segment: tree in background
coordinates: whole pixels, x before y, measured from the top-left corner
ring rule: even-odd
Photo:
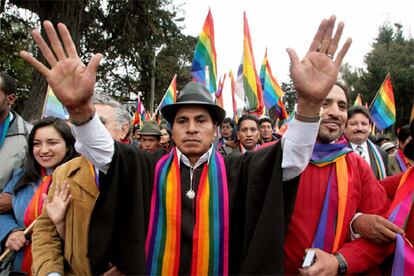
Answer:
[[[157,58],[155,93],[159,100],[174,74],[178,73],[178,86],[190,80],[190,76],[186,69],[191,64],[192,54],[196,42],[195,38],[183,35],[178,24],[182,19],[177,18],[178,7],[172,5],[170,0],[137,1],[133,0],[106,1],[98,0],[58,0],[50,1],[10,0],[4,6],[5,0],[0,0],[5,12],[1,14],[1,19],[10,20],[4,15],[16,10],[16,6],[31,11],[39,16],[34,24],[40,26],[41,21],[50,20],[54,23],[61,22],[65,23],[68,27],[82,60],[88,61],[92,53],[100,52],[105,56],[98,73],[97,91],[113,96],[121,101],[125,101],[129,99],[130,92],[142,93],[145,106],[149,106],[150,81],[153,69],[152,65],[157,49],[162,49]],[[32,80],[28,82],[28,76],[18,74],[14,76],[22,83],[31,83],[31,90],[28,96],[31,108],[26,108],[23,115],[27,120],[39,119],[45,96],[47,84],[37,71],[25,70],[32,73]],[[18,59],[17,54],[20,50],[29,48],[27,44],[22,43],[16,47],[8,48],[13,50],[12,54]],[[20,21],[25,22],[32,28],[33,23],[29,24],[27,18],[19,18]],[[11,63],[4,68],[16,66]],[[35,52],[38,58],[42,58],[40,54]],[[14,29],[10,27],[10,32],[14,33]],[[11,53],[5,51],[2,56]],[[167,69],[171,72],[161,71]],[[22,14],[18,9],[17,14]]]
[[[414,99],[413,95],[414,89],[414,39],[410,37],[405,38],[403,34],[403,26],[399,24],[390,25],[386,23],[379,28],[379,32],[377,37],[372,45],[372,50],[366,54],[364,61],[367,67],[366,70],[359,68],[353,70],[348,64],[344,64],[341,69],[341,75],[351,92],[353,100],[359,92],[362,97],[363,102],[370,104],[388,72],[390,72],[394,93],[396,108],[396,129],[405,124],[408,124],[411,110]]]

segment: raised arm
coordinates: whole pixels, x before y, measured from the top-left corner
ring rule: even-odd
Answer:
[[[319,115],[322,105],[324,99],[329,93],[336,81],[341,63],[351,44],[352,39],[348,38],[342,47],[340,51],[336,54],[344,26],[343,21],[338,24],[335,34],[333,34],[336,19],[334,15],[327,19],[323,19],[315,35],[308,51],[302,61],[300,61],[295,51],[291,48],[287,49],[291,62],[290,74],[297,93],[297,108],[295,116],[296,122],[294,120],[288,129],[283,142],[283,158],[282,167],[284,168],[283,179],[288,180],[300,174],[305,168],[309,161],[317,135],[319,127]],[[308,126],[304,126],[305,122]]]
[[[43,24],[51,45],[51,49],[46,43],[38,30],[33,30],[32,35],[35,41],[50,67],[50,69],[44,64],[39,61],[26,51],[20,51],[21,57],[29,63],[44,76],[56,96],[67,109],[69,113],[72,124],[84,127],[75,127],[75,132],[77,140],[76,147],[77,151],[84,155],[99,169],[106,169],[112,158],[113,152],[113,140],[109,134],[96,116],[94,118],[95,110],[92,102],[92,98],[96,81],[96,74],[102,55],[98,54],[93,55],[87,66],[82,62],[77,53],[75,46],[68,30],[64,24],[60,23],[57,26],[61,40],[59,38],[54,27],[50,21],[45,21]],[[94,123],[86,124],[91,121]]]

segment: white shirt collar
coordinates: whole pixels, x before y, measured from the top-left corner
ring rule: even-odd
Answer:
[[[350,142],[352,148],[355,152],[356,147],[358,146],[362,147],[363,150],[366,155],[368,154],[368,146],[366,140],[365,142],[359,145],[357,144],[353,144],[355,143]]]
[[[212,144],[208,151],[201,156],[194,166],[191,166],[189,159],[177,148],[176,147],[178,159],[184,163],[187,166],[191,168],[195,169],[202,164],[207,161],[208,163],[206,164],[209,164],[210,158],[213,150],[213,146]],[[180,166],[180,163],[179,164]]]

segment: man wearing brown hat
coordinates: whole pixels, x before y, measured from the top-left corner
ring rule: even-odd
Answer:
[[[150,121],[144,121],[141,129],[139,133],[140,135],[140,149],[149,152],[154,152],[158,150],[159,148],[159,144],[161,136],[161,132],[159,126],[157,122],[153,120],[148,120]]]
[[[332,37],[335,20],[333,16],[328,20],[323,20],[308,52],[301,62],[293,49],[287,49],[292,62],[291,76],[297,92],[298,105],[296,116],[282,142],[251,153],[230,156],[224,160],[212,146],[217,127],[225,116],[225,111],[213,103],[210,93],[202,85],[192,82],[187,84],[180,93],[175,104],[165,106],[160,112],[172,125],[173,138],[177,147],[158,161],[146,152],[139,152],[127,146],[113,142],[109,135],[102,135],[94,139],[85,139],[92,132],[104,128],[95,115],[90,99],[93,94],[97,67],[102,56],[97,53],[86,67],[78,57],[66,26],[57,24],[64,45],[63,49],[51,22],[43,23],[56,56],[43,40],[39,32],[34,31],[33,35],[41,51],[52,66],[51,70],[23,51],[21,55],[47,78],[56,95],[68,109],[78,140],[83,147],[78,149],[99,168],[100,194],[92,215],[89,236],[89,255],[92,272],[98,275],[107,269],[106,264],[110,262],[127,274],[230,274],[239,272],[243,259],[243,253],[247,244],[243,239],[245,226],[245,217],[260,210],[246,210],[247,188],[267,183],[275,191],[273,224],[280,226],[280,233],[275,233],[275,249],[272,256],[268,257],[273,274],[283,273],[283,235],[292,207],[292,193],[290,184],[297,182],[296,176],[303,170],[309,159],[317,133],[320,107],[336,80],[340,64],[350,45],[349,39],[333,61],[344,25],[339,25],[337,33]]]

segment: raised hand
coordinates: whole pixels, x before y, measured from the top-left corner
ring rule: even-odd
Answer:
[[[44,202],[44,207],[50,220],[54,223],[61,238],[64,239],[65,220],[66,210],[69,205],[71,200],[71,196],[69,193],[69,186],[65,180],[60,186],[59,180],[55,187],[53,199],[49,201],[46,193],[42,195]]]
[[[29,63],[44,76],[57,97],[67,108],[71,116],[78,116],[78,118],[84,118],[87,114],[78,114],[80,109],[82,111],[93,109],[91,98],[93,96],[96,79],[96,72],[102,56],[101,54],[97,54],[92,57],[88,65],[83,64],[77,53],[74,43],[66,26],[61,23],[57,25],[62,42],[59,38],[54,27],[50,21],[44,21],[43,25],[47,34],[47,36],[51,44],[52,50],[48,46],[38,30],[33,30],[32,35],[41,52],[49,64],[51,69],[48,68],[26,51],[20,51],[21,57]]]
[[[298,95],[298,105],[313,105],[318,109],[324,99],[328,94],[336,81],[341,63],[351,44],[352,40],[348,38],[335,58],[334,57],[338,48],[338,44],[344,27],[344,23],[339,23],[334,36],[332,36],[335,25],[336,16],[332,16],[328,19],[322,20],[309,49],[302,61],[300,61],[296,53],[293,49],[287,49],[291,62],[291,77]],[[313,114],[304,114],[308,116]]]

